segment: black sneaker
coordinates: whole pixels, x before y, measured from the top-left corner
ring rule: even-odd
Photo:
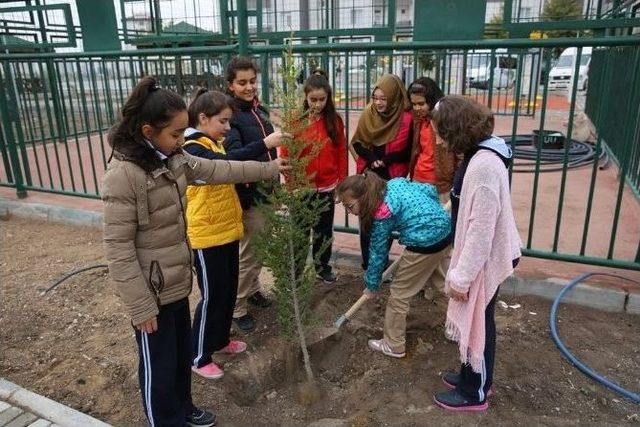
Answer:
[[[217,423],[217,419],[216,415],[210,412],[206,411],[196,408],[194,408],[192,412],[187,416],[186,423],[187,426],[198,427],[206,427],[215,426]]]
[[[271,306],[272,302],[262,294],[263,293],[259,291],[248,297],[248,302],[253,305],[262,308],[266,308]]]
[[[239,318],[234,318],[233,320],[239,329],[244,332],[249,332],[255,329],[255,321],[251,315],[247,314]]]
[[[321,280],[325,283],[335,283],[337,280],[337,275],[329,268],[324,268],[326,269],[321,269],[317,275],[316,274],[317,279]]]
[[[454,389],[457,386],[460,381],[460,374],[454,372],[448,371],[441,375],[442,382],[450,389]]]
[[[437,405],[449,411],[462,412],[480,412],[488,409],[488,403],[486,399],[481,402],[468,399],[454,389],[446,392],[442,392],[434,394],[434,399]]]
[[[460,374],[449,371],[446,371],[441,377],[443,383],[450,389],[455,389],[460,381]],[[493,395],[492,387],[487,391],[487,398]]]

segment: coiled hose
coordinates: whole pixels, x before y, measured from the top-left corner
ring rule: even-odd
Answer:
[[[615,392],[631,400],[636,404],[640,404],[640,394],[625,389],[596,372],[578,358],[568,349],[559,336],[557,326],[557,313],[560,304],[565,295],[577,285],[586,279],[593,276],[606,276],[613,277],[629,281],[636,285],[640,285],[640,283],[625,277],[612,274],[602,273],[586,273],[574,279],[562,289],[555,299],[552,306],[550,316],[550,326],[552,339],[565,358],[569,360],[574,366],[587,376]]]
[[[517,135],[513,144],[511,136],[501,136],[505,141],[514,150],[514,158],[517,162],[513,167],[513,172],[520,173],[536,173],[536,161],[538,153],[538,149],[533,143],[534,135]],[[578,168],[583,166],[592,165],[596,153],[595,146],[589,143],[582,142],[575,140],[571,140],[571,145],[568,152],[567,164],[568,169]],[[553,172],[563,170],[564,154],[565,149],[556,149],[542,148],[540,152],[539,172]],[[609,156],[604,148],[598,155],[598,161],[600,169],[604,169],[609,164]]]

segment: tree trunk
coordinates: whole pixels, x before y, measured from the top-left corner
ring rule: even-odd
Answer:
[[[293,225],[293,219],[289,216],[289,224],[290,228],[288,237],[289,243],[290,280],[291,286],[294,312],[294,316],[303,357],[305,369],[307,375],[307,379],[311,382],[315,379],[312,372],[309,355],[306,343],[305,333],[304,332],[297,293],[296,266],[295,248],[293,242],[292,231]]]

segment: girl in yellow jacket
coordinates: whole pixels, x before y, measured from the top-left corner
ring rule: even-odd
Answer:
[[[211,359],[214,353],[236,354],[245,351],[247,346],[243,341],[230,340],[230,330],[237,292],[239,268],[239,241],[243,236],[242,210],[234,185],[194,185],[187,188],[188,206],[187,210],[188,224],[188,233],[194,255],[198,283],[202,298],[196,308],[193,326],[194,357],[192,371],[199,375],[211,379],[221,378],[224,371]],[[194,156],[211,159],[243,160],[243,153],[226,154],[222,143],[225,133],[229,130],[232,113],[228,96],[223,93],[200,88],[196,93],[188,109],[190,127],[186,129],[184,150]],[[258,141],[243,148],[245,150],[263,151],[280,145],[280,137],[262,141]]]

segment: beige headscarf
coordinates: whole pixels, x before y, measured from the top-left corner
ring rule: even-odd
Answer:
[[[401,123],[401,117],[404,111],[408,110],[410,103],[403,83],[397,76],[390,74],[385,74],[379,78],[374,87],[373,91],[380,88],[387,98],[387,108],[383,113],[379,113],[376,109],[372,101],[366,106],[359,120],[356,132],[351,140],[350,145],[351,151],[353,152],[352,146],[354,142],[360,142],[363,146],[367,148],[384,145],[394,138],[398,131]]]

